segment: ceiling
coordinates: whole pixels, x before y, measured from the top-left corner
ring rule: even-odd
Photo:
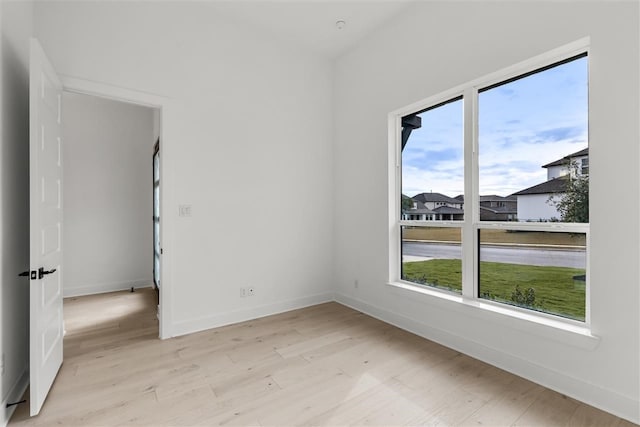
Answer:
[[[223,10],[238,21],[242,21],[271,35],[276,38],[312,51],[329,58],[338,57],[385,23],[406,9],[415,0],[353,0],[349,1],[329,0],[284,0],[237,0],[235,1],[219,1],[215,3],[217,10]],[[335,23],[342,19],[346,24],[343,29],[338,29]]]

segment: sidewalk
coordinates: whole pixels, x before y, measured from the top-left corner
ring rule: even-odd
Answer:
[[[408,262],[414,262],[427,261],[435,259],[436,258],[431,257],[427,257],[408,255],[403,255],[402,260],[403,263]]]
[[[505,247],[513,247],[537,249],[562,250],[585,250],[586,246],[574,245],[553,245],[549,244],[517,243],[485,242],[487,243],[482,243],[482,246]],[[460,245],[460,242],[456,241],[428,240],[404,239],[403,242],[418,243],[453,245]]]

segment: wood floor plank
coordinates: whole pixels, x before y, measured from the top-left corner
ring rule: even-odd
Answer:
[[[10,426],[35,426],[68,425],[75,426],[254,425],[259,426],[322,425],[519,425],[542,426],[552,425],[629,427],[630,423],[454,351],[336,303],[327,303],[171,339],[159,341],[156,313],[156,294],[150,289],[65,299],[64,308],[66,335],[64,341],[65,361],[39,416],[29,419],[28,405],[20,405],[10,422]]]
[[[313,350],[324,347],[324,346],[338,342],[349,338],[350,337],[342,332],[338,331],[301,341],[292,345],[280,346],[274,350],[284,358],[294,357]]]
[[[631,427],[633,424],[624,420],[619,419],[590,406],[580,404],[567,424],[570,427]]]
[[[461,422],[460,426],[509,426],[514,424],[517,420],[533,403],[544,389],[543,387],[521,378],[512,378],[512,381],[508,384],[487,403]]]
[[[297,365],[289,364],[286,368],[274,373],[272,377],[281,388],[287,388],[297,384],[303,383],[317,377],[323,377],[336,375],[343,372],[337,367],[321,363],[310,363],[302,357],[299,357],[307,363]],[[288,362],[292,360],[288,358]]]
[[[559,393],[545,388],[538,397],[516,421],[513,426],[562,426],[567,425],[580,405],[580,403]]]
[[[391,379],[383,383],[382,382],[366,391],[355,396],[348,397],[342,400],[338,405],[329,408],[320,414],[308,420],[308,425],[315,426],[338,425],[336,426],[356,425],[362,422],[362,419],[377,409],[386,408],[390,405],[394,405],[398,398],[399,393],[398,389],[404,387],[397,381]]]
[[[288,425],[307,425],[309,420],[326,411],[326,407],[334,407],[343,401],[363,393],[379,384],[374,378],[368,377],[353,378],[346,375],[335,375],[335,381],[328,383],[324,383],[322,388],[315,389],[312,393],[299,394],[294,401],[290,395],[286,403],[282,401],[282,404],[275,407],[270,411],[264,412],[259,418],[259,422],[263,425],[281,425],[285,419]]]

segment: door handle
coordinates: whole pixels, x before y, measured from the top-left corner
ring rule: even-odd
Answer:
[[[55,268],[51,270],[47,271],[42,267],[40,267],[38,271],[38,279],[42,279],[44,276],[45,275],[51,274],[55,272],[56,272],[56,270]]]
[[[36,280],[37,274],[38,273],[34,270],[32,271],[28,270],[23,272],[18,275],[20,277],[30,277],[31,280]]]

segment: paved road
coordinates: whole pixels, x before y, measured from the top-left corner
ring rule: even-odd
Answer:
[[[561,250],[523,247],[509,247],[483,246],[481,249],[481,260],[486,261],[519,264],[581,268],[585,268],[586,257],[584,251],[574,250]],[[453,245],[433,243],[407,242],[403,242],[403,255],[434,258],[461,259],[461,250],[459,246]]]

